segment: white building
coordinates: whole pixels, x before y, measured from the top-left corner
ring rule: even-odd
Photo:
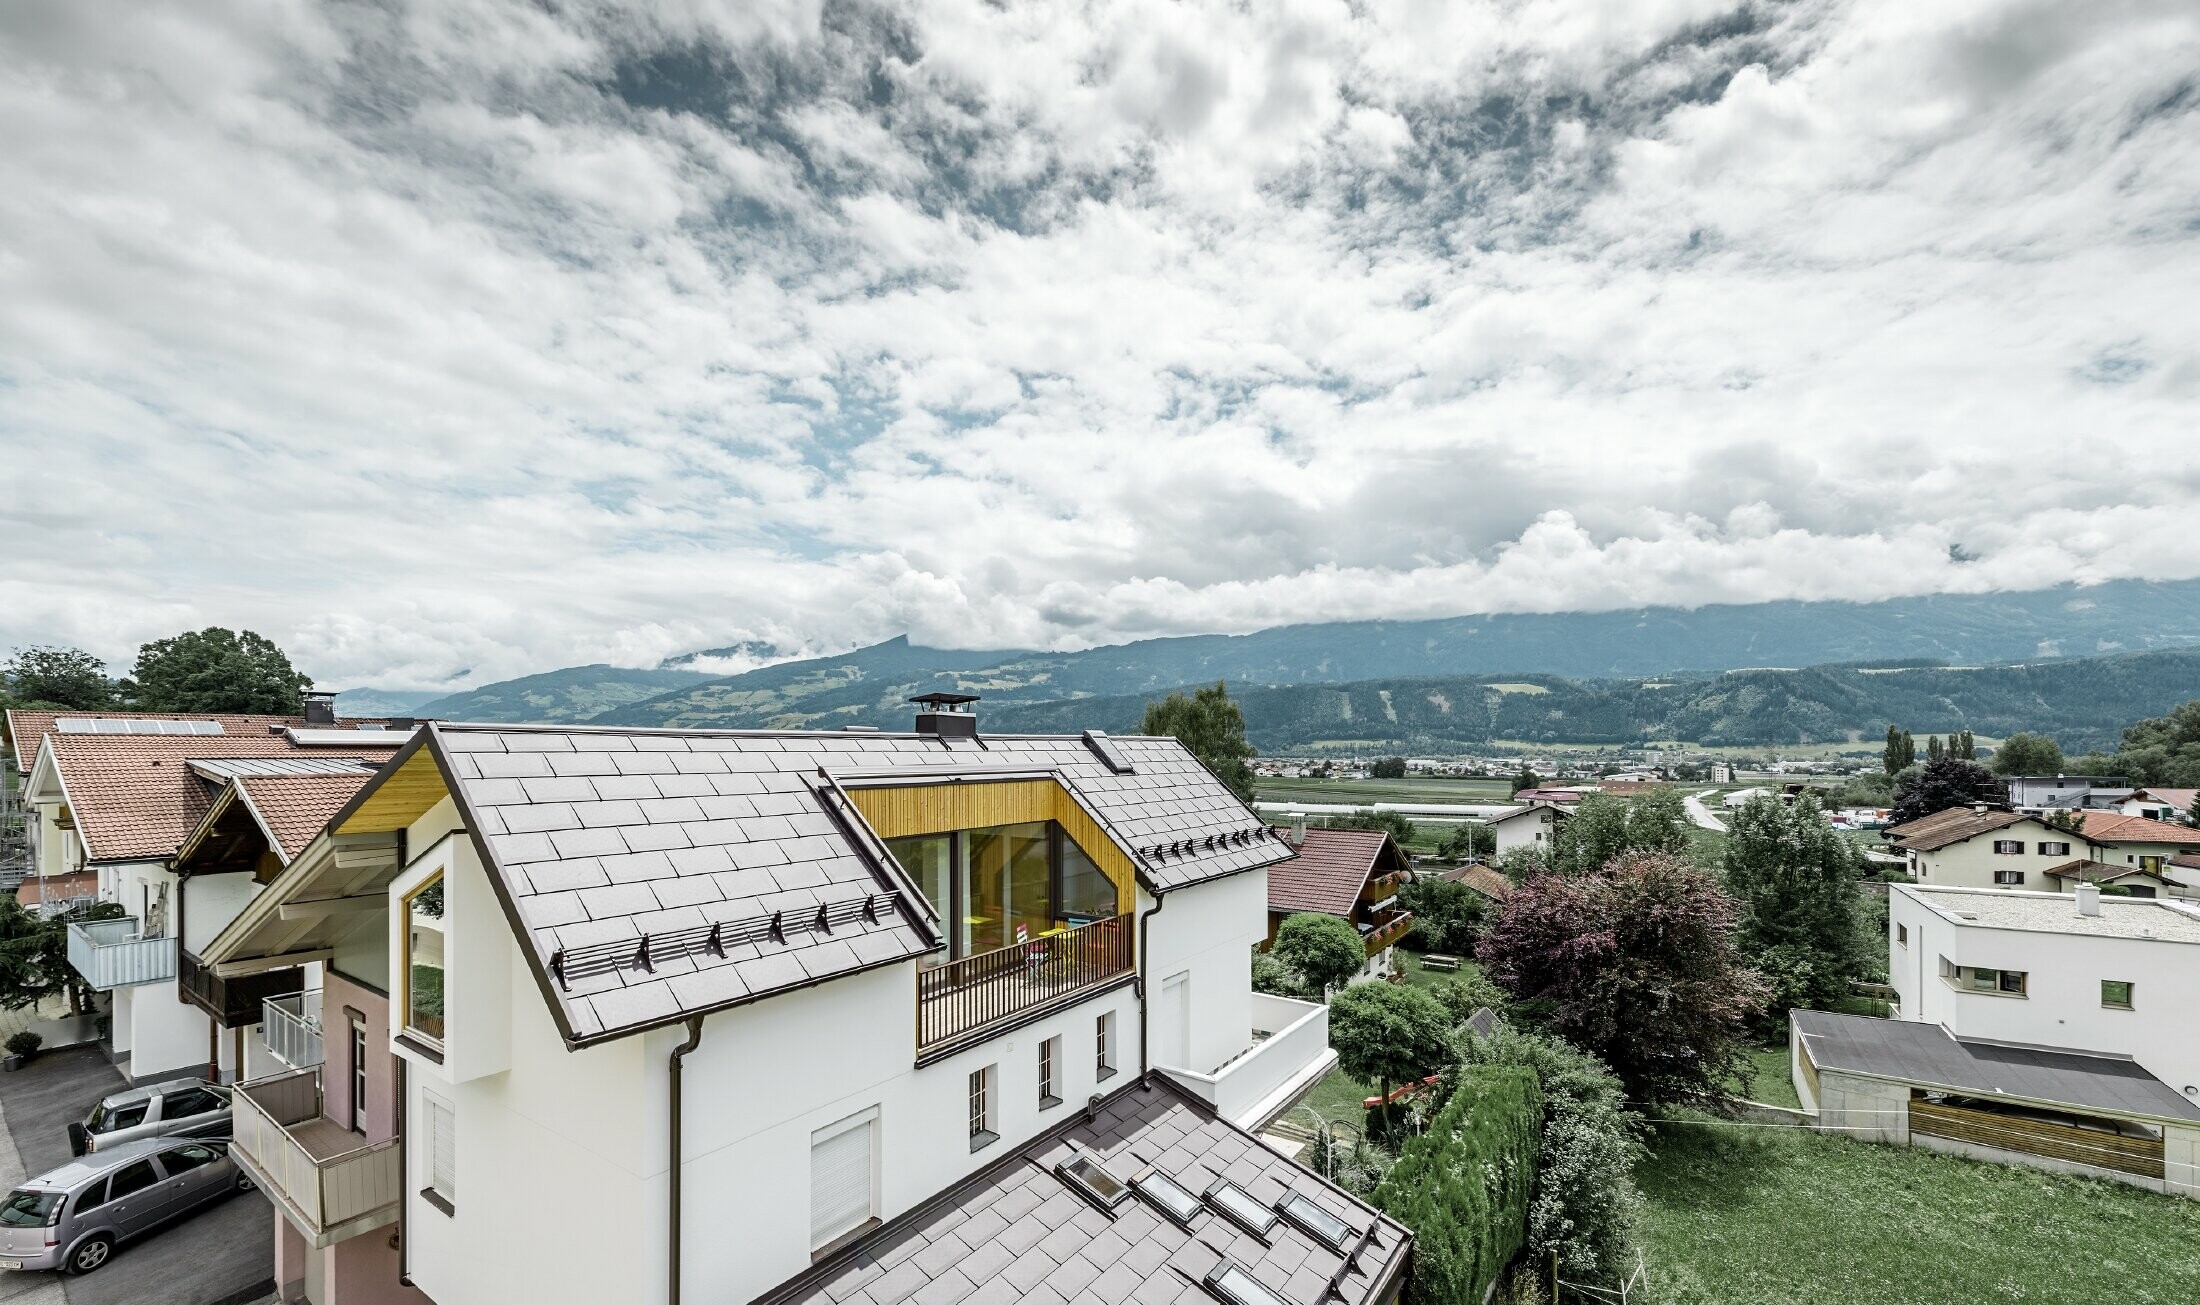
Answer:
[[[1516,849],[1526,849],[1547,855],[1554,844],[1558,825],[1572,814],[1568,808],[1555,802],[1538,800],[1526,803],[1489,821],[1495,837],[1496,855],[1501,856]]]
[[[2127,1056],[2189,1099],[2200,1101],[2200,1038],[2194,1035],[2194,1011],[2200,1010],[2200,909],[2181,902],[2104,896],[2088,885],[2071,894],[1893,884],[1890,893],[1889,972],[1902,1019],[1941,1025],[1957,1036]]]
[[[1171,738],[979,737],[967,712],[927,710],[915,734],[702,732],[430,726],[208,947],[207,963],[229,973],[319,962],[328,974],[323,1024],[352,1032],[323,1075],[284,1075],[240,1090],[237,1153],[278,1204],[277,1280],[309,1299],[471,1302],[838,1301],[871,1279],[955,1299],[979,1287],[1012,1297],[1120,1302],[1165,1260],[1199,1283],[1302,1278],[1354,1305],[1394,1293],[1408,1252],[1405,1231],[1262,1145],[1248,1133],[1290,1106],[1326,1063],[1326,1009],[1252,994],[1248,958],[1267,930],[1267,868],[1290,850]],[[619,1254],[577,1253],[571,1209],[612,1212]],[[1237,1233],[1267,1209],[1260,1238]]]
[[[1969,888],[2052,889],[2057,885],[2047,877],[2050,871],[2090,860],[2090,848],[2083,836],[2051,827],[2039,817],[1975,806],[1953,808],[1890,828],[1885,834],[1894,849],[1904,855],[1910,877],[1925,885]]]

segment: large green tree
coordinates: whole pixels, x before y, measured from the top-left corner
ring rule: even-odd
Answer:
[[[103,661],[92,653],[73,647],[34,646],[18,650],[0,669],[0,684],[19,705],[95,711],[113,706],[116,689],[107,676]]]
[[[254,713],[297,715],[303,710],[303,694],[313,681],[296,670],[282,649],[256,632],[210,627],[146,644],[140,648],[129,684],[138,710],[189,713]]]
[[[2120,748],[2109,759],[2089,758],[2082,773],[2124,775],[2137,784],[2172,787],[2200,787],[2200,699],[2184,703],[2165,716],[2140,721],[2124,729]]]
[[[1815,797],[1806,793],[1791,805],[1769,795],[1753,799],[1732,816],[1722,866],[1725,888],[1742,904],[1741,945],[1754,964],[1774,982],[1779,1015],[1790,1005],[1821,1009],[1847,995],[1847,981],[1866,972],[1859,922],[1859,885],[1865,870],[1857,848],[1830,827]]]
[[[1330,1001],[1329,1034],[1341,1068],[1350,1076],[1376,1084],[1387,1099],[1392,1086],[1439,1072],[1453,1054],[1452,1024],[1445,1007],[1428,993],[1410,986],[1368,982],[1345,989]]]
[[[1224,682],[1218,681],[1214,686],[1197,689],[1190,697],[1179,690],[1158,701],[1147,703],[1140,732],[1149,736],[1175,736],[1240,799],[1250,804],[1254,796],[1254,776],[1248,761],[1257,754],[1246,738],[1243,711],[1229,696]]]
[[[1980,763],[1948,758],[1928,762],[1915,772],[1907,771],[1897,777],[1894,802],[1891,812],[1891,823],[1901,824],[1954,807],[1981,804],[1997,807],[2006,805],[2006,791],[2000,779]]]
[[[1340,917],[1318,912],[1302,912],[1289,915],[1279,927],[1271,949],[1276,958],[1301,975],[1316,992],[1342,986],[1363,968],[1367,960],[1366,944],[1354,926]]]
[[[2002,776],[2055,775],[2066,773],[2066,761],[2063,751],[2055,740],[2045,735],[2017,732],[2007,737],[1995,751],[1991,760],[1991,769]]]
[[[1634,798],[1599,793],[1586,796],[1558,826],[1554,840],[1552,867],[1561,873],[1577,875],[1591,873],[1623,854],[1634,852],[1682,854],[1689,848],[1689,823],[1682,795],[1677,790],[1661,788]]]

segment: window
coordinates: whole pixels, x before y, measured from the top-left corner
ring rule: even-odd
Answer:
[[[125,1104],[110,1110],[100,1111],[91,1126],[90,1131],[101,1134],[134,1128],[144,1123],[151,1104],[150,1098]]]
[[[223,1107],[225,1103],[213,1094],[201,1088],[189,1088],[166,1094],[162,1099],[161,1119],[172,1120],[205,1113]]]
[[[60,1192],[34,1189],[16,1189],[0,1202],[0,1227],[45,1227],[56,1213],[64,1195]]]
[[[1080,1151],[1055,1167],[1057,1174],[1104,1210],[1112,1209],[1130,1197],[1131,1189],[1095,1156],[1086,1152]]]
[[[2021,885],[2025,879],[2024,873],[2020,871],[1994,871],[1994,882],[1998,885]]]
[[[2038,844],[2038,854],[2044,856],[2051,856],[2066,857],[2070,855],[2070,846],[2069,842],[2043,841]]]
[[[824,1248],[871,1223],[876,1217],[876,1177],[875,1144],[878,1111],[875,1107],[813,1132],[811,1151],[811,1238],[813,1250]]]
[[[426,1127],[425,1145],[429,1186],[422,1194],[447,1214],[455,1208],[455,1113],[450,1105],[425,1091],[422,1097]]]
[[[2001,970],[1992,968],[1955,965],[1946,958],[1941,956],[1939,964],[1942,979],[1962,991],[1998,994],[2021,997],[2027,995],[2027,972]]]
[[[1218,1180],[1206,1189],[1204,1196],[1208,1203],[1243,1229],[1258,1238],[1266,1239],[1278,1220],[1275,1211],[1255,1198],[1236,1183],[1225,1180]]]
[[[1230,1305],[1291,1305],[1287,1299],[1256,1279],[1246,1270],[1230,1259],[1224,1257],[1207,1275],[1202,1284],[1213,1294]]]
[[[949,952],[921,963],[938,964],[1022,944],[1050,933],[1113,917],[1121,910],[1116,886],[1056,822],[1038,821],[887,840],[887,847],[941,917],[950,945]]]
[[[1906,925],[1898,923],[1895,926],[1897,944],[1906,946],[1908,941],[1908,930]]]
[[[970,1073],[968,1084],[968,1102],[970,1149],[975,1151],[999,1139],[995,1124],[993,1096],[997,1067],[989,1066]]]
[[[2018,855],[2024,852],[2024,843],[2020,840],[1995,840],[1993,844],[1993,852],[1997,855]]]
[[[2100,984],[2101,996],[2101,1005],[2106,1008],[2129,1010],[2133,1008],[2133,998],[2134,986],[2131,981],[2102,980]]]
[[[211,1163],[221,1158],[220,1153],[208,1146],[192,1144],[175,1148],[162,1154],[162,1164],[170,1176],[177,1176]]]
[[[151,1188],[162,1179],[150,1158],[134,1162],[117,1171],[112,1179],[107,1199],[110,1203]]]
[[[403,899],[405,926],[404,945],[405,1031],[440,1049],[445,1033],[445,885],[442,876],[437,874]]]
[[[2161,869],[2166,861],[2162,855],[2140,855],[2137,864],[2143,869],[2151,871],[2157,871]]]
[[[1277,1209],[1285,1219],[1338,1254],[1343,1254],[1359,1235],[1344,1220],[1303,1193],[1294,1191],[1278,1203]]]
[[[1038,1045],[1038,1065],[1039,1105],[1042,1110],[1060,1105],[1062,1100],[1058,1072],[1060,1062],[1061,1038],[1057,1036],[1042,1040]]]
[[[1133,1180],[1132,1187],[1142,1196],[1151,1202],[1176,1224],[1188,1229],[1203,1208],[1198,1198],[1165,1174],[1149,1173]]]
[[[2135,898],[2153,898],[2158,895],[2156,887],[2144,885],[2126,885],[2129,895]]]
[[[1096,1020],[1096,1080],[1104,1080],[1115,1074],[1115,1013],[1111,1011],[1100,1014]]]

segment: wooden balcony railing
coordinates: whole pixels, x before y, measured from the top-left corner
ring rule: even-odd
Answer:
[[[1375,922],[1364,935],[1366,954],[1374,956],[1404,938],[1411,927],[1414,917],[1411,911],[1398,911]]]
[[[302,966],[225,979],[187,950],[181,953],[177,976],[179,989],[188,1000],[218,1021],[223,1028],[238,1028],[261,1022],[265,1000],[301,992],[305,981]]]
[[[919,1051],[936,1047],[1130,972],[1134,967],[1133,916],[1126,913],[921,971],[918,980]]]
[[[177,976],[179,940],[173,937],[143,937],[138,919],[130,916],[100,920],[75,922],[67,924],[67,953],[70,964],[94,990],[104,990],[166,981]]]
[[[270,1197],[280,1203],[312,1247],[321,1247],[396,1221],[399,1202],[399,1138],[359,1144],[357,1137],[323,1115],[322,1075],[318,1067],[274,1075],[242,1084],[233,1096],[233,1154]]]

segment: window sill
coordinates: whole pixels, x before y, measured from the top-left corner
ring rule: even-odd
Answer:
[[[1957,984],[1944,978],[1943,983],[1955,992],[1961,994],[2020,1000],[2028,999],[2029,994],[2003,991],[1996,989],[1979,989]]]
[[[392,1039],[397,1045],[438,1065],[444,1064],[444,1054],[441,1049],[430,1045],[406,1032],[401,1032]]]
[[[1039,1108],[1042,1112],[1054,1108],[1059,1107],[1064,1100],[1057,1096],[1042,1096],[1039,1101]]]
[[[421,1189],[419,1194],[426,1202],[446,1216],[455,1218],[455,1209],[452,1203],[433,1188]]]
[[[1096,1082],[1102,1082],[1114,1077],[1117,1071],[1113,1065],[1101,1065],[1096,1074]]]
[[[2134,1005],[2128,1004],[2120,1004],[2103,1002],[2101,1008],[2105,1010],[2129,1012],[2135,1009]]]
[[[999,1134],[989,1131],[982,1131],[972,1135],[970,1141],[970,1151],[974,1153],[981,1150],[999,1140]]]
[[[824,1260],[871,1233],[883,1224],[878,1217],[871,1217],[855,1227],[814,1250],[811,1256],[813,1263]]]

